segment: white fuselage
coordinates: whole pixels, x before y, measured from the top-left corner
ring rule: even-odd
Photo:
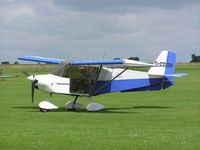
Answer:
[[[49,74],[45,75],[35,75],[35,77],[31,76],[28,77],[29,80],[34,80],[34,78],[38,80],[38,83],[37,81],[36,85],[39,89],[39,90],[49,93],[67,94],[70,94],[69,89],[70,82],[69,78],[60,77],[52,74]]]
[[[35,77],[31,76],[28,77],[29,80],[34,80],[35,78],[38,82],[35,84],[39,89],[40,90],[48,93],[67,94],[72,94],[74,93],[70,93],[70,79],[68,78],[58,76],[51,74],[47,74],[45,75],[35,75]],[[150,75],[146,72],[137,71],[131,70],[126,70],[126,71],[115,79],[116,80],[120,80],[139,79],[143,79],[156,78],[156,76],[148,76]],[[124,70],[125,69],[117,68],[106,68],[104,67],[101,71],[100,75],[99,76],[98,81],[109,81],[111,80]]]

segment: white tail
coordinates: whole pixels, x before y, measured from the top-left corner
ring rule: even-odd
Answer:
[[[154,67],[151,67],[149,71],[148,72],[149,75],[166,76],[164,75],[174,74],[176,59],[176,54],[172,52],[166,51],[162,51],[158,57],[155,61],[154,63]]]

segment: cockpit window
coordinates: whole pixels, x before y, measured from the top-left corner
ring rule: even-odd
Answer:
[[[99,69],[100,69],[99,67],[81,66],[72,66],[71,64],[66,62],[62,62],[56,67],[52,73],[54,75],[67,78],[70,78],[70,92],[73,93],[86,94],[90,94],[92,91],[95,85],[97,78]]]
[[[53,72],[52,70],[52,74],[58,76],[69,78],[69,72],[70,64],[66,62],[61,62],[54,70]]]
[[[97,75],[99,68],[99,67],[80,66],[71,66],[70,69],[70,92],[73,93],[89,94],[92,92],[95,82],[96,84]]]

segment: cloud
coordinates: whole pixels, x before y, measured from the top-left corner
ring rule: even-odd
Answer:
[[[134,9],[138,10],[137,7],[146,9],[147,8],[158,8],[171,9],[175,9],[189,5],[193,5],[200,2],[198,1],[200,0],[189,0],[191,1],[185,0],[180,0],[182,1],[177,0],[171,1],[151,0],[122,0],[97,0],[83,0],[85,1],[79,0],[52,0],[53,3],[58,5],[66,7],[69,9],[73,9],[80,11],[107,11],[114,12],[118,11],[119,13],[125,11],[131,11],[131,9],[136,8]]]
[[[33,1],[13,1],[0,0],[0,7],[0,61],[6,57],[13,61],[19,56],[28,55],[37,55],[49,57],[61,58],[69,60],[76,59],[99,59],[103,57],[110,59],[117,57],[126,58],[132,56],[138,56],[145,61],[153,61],[162,48],[175,51],[178,56],[178,61],[189,61],[191,53],[199,53],[200,17],[200,2],[195,0],[187,1],[157,1],[159,0],[146,1],[124,0],[126,1],[116,0],[101,1],[99,0],[64,0],[47,0],[41,1],[37,0]]]
[[[21,17],[28,18],[35,16],[35,12],[36,13],[33,9],[33,8],[27,5],[4,5],[0,7],[1,8],[0,11],[0,15],[1,21],[3,21],[5,23],[13,22],[19,18]]]

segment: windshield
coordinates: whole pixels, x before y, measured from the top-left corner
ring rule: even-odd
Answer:
[[[70,63],[66,62],[61,62],[52,72],[53,75],[64,77],[69,78],[69,73]]]

